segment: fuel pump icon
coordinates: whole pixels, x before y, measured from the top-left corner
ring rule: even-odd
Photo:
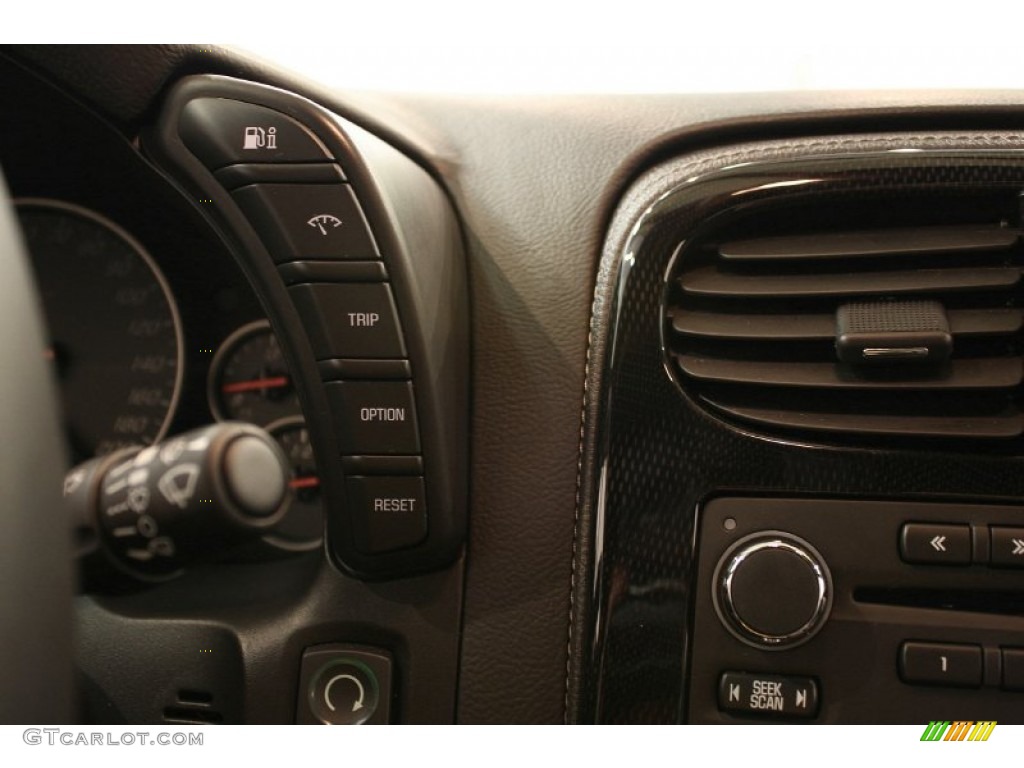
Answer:
[[[260,127],[246,127],[244,131],[243,146],[243,150],[255,150],[262,149],[277,150],[276,137],[276,127],[270,127],[265,129]]]

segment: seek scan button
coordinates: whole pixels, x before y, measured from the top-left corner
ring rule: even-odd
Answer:
[[[757,674],[734,672],[726,672],[721,675],[718,690],[719,710],[741,714],[788,718],[812,718],[817,715],[819,704],[819,695],[817,683],[813,678],[804,677]]]

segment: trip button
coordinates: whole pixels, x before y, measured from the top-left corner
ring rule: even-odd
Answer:
[[[718,691],[718,701],[720,710],[751,715],[765,715],[775,717],[791,717],[812,718],[817,715],[819,702],[818,688],[815,680],[807,677],[756,674],[733,672],[726,672],[721,675]]]
[[[351,514],[352,527],[356,548],[367,554],[376,554],[410,547],[423,540],[427,533],[427,514],[424,482],[421,477],[352,477],[346,481],[347,500]]]
[[[308,335],[316,358],[320,360],[332,358],[405,358],[406,351],[390,285],[383,283],[353,284],[306,284],[294,286],[288,289]]]
[[[376,259],[379,255],[367,222],[351,188],[346,184],[254,184],[236,189],[232,195],[266,245],[276,263],[314,259]]]
[[[412,383],[397,381],[343,381],[324,384],[342,452],[349,455],[409,455],[421,453]]]
[[[899,659],[899,675],[906,683],[940,685],[958,687],[980,687],[983,679],[983,671],[982,650],[980,646],[963,644],[946,644],[919,642],[904,642],[900,650]]]
[[[971,563],[971,531],[969,525],[946,525],[922,523],[908,523],[903,526],[899,543],[901,557],[905,562],[919,564],[946,565],[965,565]]]
[[[179,133],[184,144],[212,171],[235,163],[260,163],[313,162],[331,160],[330,154],[316,136],[303,125],[282,113],[269,108],[235,100],[218,98],[198,98],[189,102],[182,111],[179,123]]]
[[[1015,567],[1024,568],[1024,528],[1016,528],[992,526],[990,530],[991,538],[991,548],[990,563],[995,566]]]

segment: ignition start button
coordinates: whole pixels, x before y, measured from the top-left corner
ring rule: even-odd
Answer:
[[[316,677],[309,692],[311,709],[326,724],[356,725],[367,722],[376,710],[379,699],[378,682],[369,667],[355,659],[340,659],[323,668]]]
[[[300,694],[296,722],[302,724],[350,725],[370,724],[386,724],[389,720],[389,704],[391,692],[391,656],[377,649],[343,645],[328,645],[307,649],[303,656],[300,683]]]

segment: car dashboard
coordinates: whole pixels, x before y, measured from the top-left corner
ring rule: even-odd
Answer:
[[[97,543],[81,563],[73,609],[76,718],[88,723],[912,723],[927,718],[1016,721],[1024,711],[1024,511],[1022,386],[1024,135],[1015,129],[1024,103],[1021,93],[845,93],[670,97],[454,97],[331,92],[225,50],[178,46],[73,47],[7,46],[0,56],[0,82],[10,106],[0,126],[0,162],[32,264],[50,337],[43,354],[58,383],[70,465],[138,449],[120,505],[98,506]],[[182,435],[215,423],[266,429],[287,465],[286,497],[273,524],[183,560],[197,529],[170,537],[151,522],[146,471],[175,474]],[[151,492],[184,509],[191,487],[160,482]]]

